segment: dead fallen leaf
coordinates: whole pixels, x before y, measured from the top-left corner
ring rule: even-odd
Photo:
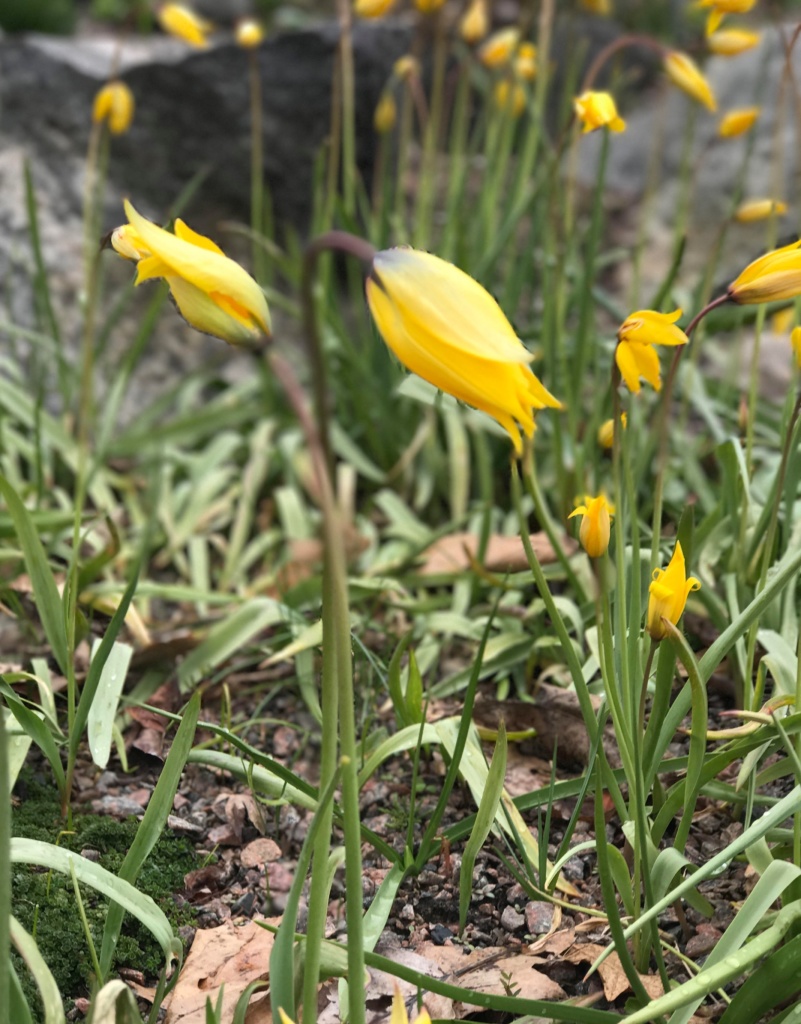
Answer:
[[[449,575],[461,573],[469,569],[475,562],[479,548],[479,538],[477,534],[466,532],[459,532],[440,538],[427,548],[423,554],[424,562],[419,569],[420,575]],[[525,571],[529,566],[521,538],[517,536],[492,535],[488,540],[482,567],[489,572],[501,573]],[[540,563],[548,564],[556,561],[556,555],[544,531],[530,535],[531,544]],[[570,555],[576,548],[576,542],[571,538],[564,536],[562,542],[565,552]]]
[[[206,1024],[205,1006],[208,998],[215,1006],[220,987],[225,984],[220,1024],[231,1024],[235,1008],[240,995],[251,982],[268,978],[269,958],[274,938],[273,934],[252,921],[240,926],[229,921],[218,928],[197,930],[192,946],[175,988],[165,1001],[167,1012],[165,1024]],[[256,993],[249,1006],[245,1024],[272,1024],[268,995]],[[266,923],[278,925],[281,918],[267,919]]]
[[[560,955],[575,943],[575,931],[572,921],[564,928],[547,934],[528,946],[527,950],[529,954],[549,953],[556,955]]]
[[[617,952],[611,952],[597,969],[604,987],[605,998],[611,1003],[624,993],[630,990],[630,985]],[[574,964],[593,963],[607,948],[597,943],[588,943],[574,946],[563,954],[564,959]],[[639,974],[644,987],[653,1000],[664,994],[659,976]]]

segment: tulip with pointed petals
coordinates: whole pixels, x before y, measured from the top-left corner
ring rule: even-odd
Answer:
[[[795,242],[770,252],[758,258],[748,265],[727,289],[729,299],[739,304],[757,304],[794,298],[801,295],[801,239]]]
[[[585,503],[578,506],[571,512],[568,518],[572,518],[577,515],[582,515],[579,537],[582,546],[589,556],[595,558],[602,556],[609,546],[611,517],[614,513],[614,509],[603,494],[593,498],[589,496],[585,497]]]
[[[658,392],[661,388],[661,380],[659,358],[653,346],[660,345],[674,346],[687,344],[688,336],[674,324],[683,315],[680,308],[669,314],[664,314],[649,310],[642,310],[632,313],[621,326],[618,332],[619,341],[615,353],[616,362],[626,386],[634,393],[641,391],[640,378],[644,378]]]
[[[760,113],[760,107],[750,107],[730,111],[721,120],[717,133],[723,138],[737,137],[749,131],[755,123]]]
[[[680,542],[677,541],[673,555],[666,569],[655,568],[649,590],[649,598],[646,628],[651,637],[658,642],[667,634],[663,618],[676,625],[683,613],[689,593],[699,589],[701,585],[698,579],[686,576],[684,556]]]
[[[713,112],[717,109],[716,101],[709,83],[693,60],[685,54],[678,51],[671,51],[664,57],[664,67],[668,76],[674,84],[692,98],[699,102]]]
[[[613,132],[621,132],[625,130],[625,122],[618,114],[614,99],[608,92],[588,91],[574,99],[574,108],[576,115],[581,122],[584,134],[605,126]]]

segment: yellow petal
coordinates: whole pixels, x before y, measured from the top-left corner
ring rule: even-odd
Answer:
[[[135,100],[129,87],[122,81],[116,80],[106,84],[96,95],[93,107],[92,118],[95,123],[106,121],[110,132],[114,135],[122,134],[127,131],[132,122],[135,108]]]
[[[468,45],[474,45],[482,40],[486,35],[489,29],[489,13],[487,7],[487,0],[471,0],[469,5],[459,24],[459,31],[462,38]]]
[[[235,38],[238,45],[246,49],[252,49],[257,47],[264,41],[265,35],[263,26],[255,18],[245,18],[237,23],[235,31]]]
[[[187,5],[179,3],[165,3],[158,8],[156,14],[159,23],[164,31],[197,48],[205,48],[209,45],[207,38],[213,27],[211,23],[202,18]]]
[[[721,138],[729,138],[739,136],[750,130],[760,113],[760,107],[750,107],[731,111],[722,118],[718,131]]]
[[[510,61],[518,46],[520,39],[520,30],[514,27],[499,30],[491,35],[480,48],[478,52],[478,58],[486,68],[495,69],[502,67]]]
[[[223,295],[207,294],[183,278],[176,276],[166,276],[171,294],[181,314],[188,323],[200,332],[223,339],[232,345],[250,346],[259,342],[264,332],[243,309]]]
[[[770,199],[754,199],[743,202],[739,205],[734,214],[734,219],[741,223],[748,223],[766,219],[772,216],[781,216],[787,213],[787,207],[784,202]]]
[[[354,14],[358,17],[365,19],[378,19],[384,16],[390,12],[395,3],[395,0],[355,0],[353,8]]]
[[[731,28],[712,32],[707,38],[707,44],[710,51],[715,54],[723,56],[734,56],[751,49],[759,43],[761,34],[741,29]]]
[[[686,54],[676,51],[670,51],[665,58],[664,65],[666,72],[673,83],[690,96],[714,112],[716,108],[716,102],[710,86],[708,82],[694,61]]]
[[[689,340],[687,335],[674,324],[682,315],[682,309],[677,309],[671,313],[664,314],[651,310],[640,310],[630,314],[621,326],[618,333],[620,340],[630,342],[652,345],[668,345],[673,346],[686,344]]]

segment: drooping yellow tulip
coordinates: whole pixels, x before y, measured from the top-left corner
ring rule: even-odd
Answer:
[[[496,31],[483,43],[478,52],[479,61],[487,68],[493,70],[503,67],[511,61],[517,49],[520,39],[520,30],[514,26]]]
[[[120,80],[114,80],[109,82],[101,88],[95,97],[92,113],[92,119],[94,123],[106,122],[109,132],[113,135],[123,134],[128,130],[132,122],[135,108],[135,102],[133,94],[128,86]]]
[[[380,135],[387,134],[392,131],[395,126],[397,119],[397,106],[393,95],[389,90],[384,90],[381,95],[374,113],[374,127],[376,132]]]
[[[608,548],[610,537],[610,530],[611,518],[614,513],[614,507],[609,503],[603,494],[593,498],[589,496],[585,497],[585,503],[578,506],[569,514],[569,519],[577,515],[582,515],[582,519],[579,534],[580,543],[589,556],[595,558],[602,556]]]
[[[597,440],[600,446],[605,449],[612,449],[614,441],[614,419],[610,418],[599,426],[597,436]],[[624,411],[619,419],[624,430],[627,426],[627,414]]]
[[[707,21],[706,30],[707,35],[713,33],[718,27],[723,18],[727,14],[735,13],[739,14],[746,13],[754,7],[756,0],[699,0],[699,6],[703,8],[711,8]]]
[[[534,409],[561,408],[561,403],[548,391],[529,368],[531,358],[495,299],[477,282],[454,265],[428,253],[408,248],[393,248],[375,253],[366,285],[367,301],[377,328],[394,354],[408,369],[441,390],[493,417],[509,433],[517,453],[522,453],[520,427],[528,438],[534,433]]]
[[[486,37],[490,24],[487,0],[471,0],[471,1],[459,23],[459,32],[464,42],[471,46],[475,45]]]
[[[727,289],[729,299],[739,304],[756,304],[794,298],[801,293],[801,239],[795,242],[765,254],[748,265]]]
[[[755,106],[731,111],[722,118],[718,130],[720,137],[725,138],[737,137],[749,131],[755,123],[760,113],[760,107]]]
[[[754,199],[745,201],[739,205],[734,214],[734,219],[742,224],[766,219],[772,216],[782,216],[787,213],[787,207],[784,202],[770,199]]]
[[[260,22],[253,18],[246,18],[239,21],[236,26],[235,33],[235,38],[238,45],[246,49],[253,49],[258,47],[265,39],[265,34],[264,29]]]
[[[536,45],[530,42],[524,42],[520,44],[514,60],[514,69],[517,76],[526,81],[533,81],[537,73],[537,50]]]
[[[111,244],[120,255],[137,263],[137,286],[147,279],[164,278],[180,312],[189,324],[204,333],[218,337],[234,345],[253,345],[271,332],[270,314],[263,292],[256,282],[239,264],[227,257],[213,241],[193,231],[180,219],[175,220],[175,234],[161,228],[140,215],[126,199],[124,204],[129,223],[118,228],[112,233]]]
[[[649,588],[649,601],[647,615],[646,629],[653,639],[659,641],[665,636],[666,631],[663,619],[667,619],[673,626],[677,624],[683,612],[690,592],[698,590],[701,585],[698,579],[686,576],[684,555],[680,544],[677,540],[672,558],[665,570],[658,568],[654,570],[652,582]]]
[[[699,102],[713,112],[717,109],[716,101],[709,83],[693,60],[687,55],[678,51],[671,51],[664,57],[664,67],[668,76],[674,84],[692,98]]]
[[[396,0],[355,0],[353,8],[354,14],[358,17],[365,19],[380,19],[389,13],[395,5]]]
[[[625,122],[618,114],[614,99],[608,92],[588,91],[574,99],[574,108],[576,115],[581,122],[585,133],[604,127],[614,132],[621,132],[625,130]]]
[[[649,310],[635,311],[625,320],[618,332],[619,341],[615,351],[616,362],[626,386],[634,393],[641,391],[640,378],[644,379],[658,392],[661,388],[660,360],[653,346],[659,345],[674,346],[686,344],[689,337],[674,324],[682,316],[682,309],[677,309],[671,313],[664,314]]]
[[[205,48],[209,45],[207,37],[213,30],[213,25],[201,17],[189,6],[181,3],[166,3],[157,8],[156,17],[162,29],[166,32],[197,48]]]
[[[707,38],[707,46],[712,53],[722,56],[735,56],[747,51],[758,45],[761,37],[759,33],[736,28],[721,29],[710,34]]]

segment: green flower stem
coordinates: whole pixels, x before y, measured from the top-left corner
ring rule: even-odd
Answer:
[[[625,721],[632,723],[634,701],[628,656],[627,634],[626,582],[625,559],[626,546],[625,539],[625,500],[622,475],[622,437],[621,406],[619,389],[620,375],[617,365],[613,362],[612,375],[613,418],[613,474],[615,497],[614,533],[615,539],[616,584],[615,607],[615,648]]]
[[[610,707],[617,741],[626,778],[632,777],[634,771],[630,732],[626,725],[615,669],[613,626],[609,588],[609,556],[607,551],[598,561],[599,577],[599,639],[601,659],[601,669],[606,699]]]
[[[586,589],[576,574],[564,549],[555,525],[543,497],[539,484],[533,458],[533,451],[528,451],[524,457],[522,463],[523,481],[527,491],[533,502],[536,515],[540,526],[545,533],[558,560],[565,572],[568,581],[578,599],[582,603],[588,599]]]
[[[531,544],[527,522],[522,503],[520,472],[515,460],[511,467],[511,491],[513,503],[518,519],[521,538],[534,580],[562,647],[564,656],[571,675],[579,704],[590,739],[593,744],[598,728],[598,723],[579,659],[563,618],[555,603],[541,566]]]
[[[312,460],[321,498],[325,552],[323,588],[323,672],[322,677],[323,743],[320,790],[324,791],[337,769],[337,712],[339,718],[345,843],[346,901],[351,1024],[364,1024],[365,1007],[362,896],[361,836],[358,800],[357,757],[347,575],[343,527],[320,434],[305,402],[302,389],[289,363],[273,350],[269,356],[271,368],[286,393],[304,433]],[[313,858],[303,999],[305,1024],[315,1021],[320,954],[328,905],[327,872],[331,825],[327,830],[321,827]]]
[[[337,0],[337,13],[340,31],[339,52],[340,94],[342,114],[341,126],[342,132],[342,183],[344,211],[349,218],[353,217],[356,211],[356,191],[357,169],[356,164],[355,93],[355,78],[352,33],[352,12],[349,0]]]
[[[657,469],[654,484],[654,494],[652,532],[651,565],[656,565],[658,558],[661,528],[664,488],[664,478],[666,470],[668,454],[668,416],[679,363],[685,346],[676,346],[659,407],[656,431],[658,439]],[[685,332],[691,341],[696,328],[708,313],[729,301],[729,294],[725,293],[704,306],[691,321]]]
[[[437,147],[443,112],[444,88],[448,46],[447,37],[442,12],[438,10],[432,16],[434,22],[433,76],[430,111],[424,132],[420,179],[418,188],[414,227],[414,243],[416,247],[426,249],[432,244],[432,221],[436,192],[437,166]]]
[[[253,48],[248,52],[251,132],[251,219],[253,276],[260,285],[265,284],[265,252],[261,242],[264,231],[264,183],[263,158],[262,90],[258,48]]]
[[[11,874],[10,851],[11,817],[8,739],[4,709],[0,713],[0,795],[3,801],[0,810],[0,1020],[10,1020],[10,956]]]

